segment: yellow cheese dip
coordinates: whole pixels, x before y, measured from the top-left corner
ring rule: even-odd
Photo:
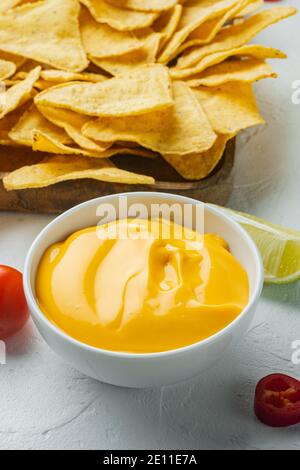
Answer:
[[[109,238],[108,229],[113,228],[111,224],[84,229],[73,234],[66,240],[50,246],[43,256],[38,269],[36,280],[36,292],[38,303],[45,316],[71,337],[89,345],[109,350],[136,353],[161,352],[189,345],[212,335],[225,327],[236,318],[247,304],[249,295],[248,278],[244,269],[229,251],[226,242],[216,235],[206,234],[200,239],[199,234],[190,231],[188,236],[177,239],[176,230],[180,227],[161,220],[154,221],[125,219],[113,223],[115,228],[124,229],[130,227],[147,234],[146,239],[136,239]],[[158,236],[158,232],[166,228],[172,229],[168,240]]]

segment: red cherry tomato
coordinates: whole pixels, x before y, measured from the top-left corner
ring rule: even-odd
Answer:
[[[297,380],[285,374],[271,374],[258,382],[255,393],[255,406],[254,404],[255,413],[258,419],[265,424],[274,427],[283,427],[293,425],[300,422],[300,382]]]
[[[24,326],[28,319],[29,315],[28,308],[23,289],[22,274],[14,268],[0,265],[0,339],[5,339],[19,331]]]

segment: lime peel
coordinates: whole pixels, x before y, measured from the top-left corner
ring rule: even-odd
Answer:
[[[300,232],[275,224],[269,222],[255,216],[218,206],[216,208],[230,216],[237,222],[242,225],[252,238],[256,244],[260,252],[263,261],[265,273],[265,283],[284,284],[294,282],[300,279]]]

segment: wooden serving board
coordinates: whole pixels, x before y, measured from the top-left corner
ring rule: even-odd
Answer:
[[[174,193],[193,198],[199,200],[224,205],[227,201],[232,191],[233,184],[232,177],[232,170],[234,162],[235,146],[235,141],[231,139],[227,146],[222,159],[211,175],[200,181],[186,181],[179,176],[176,171],[160,158],[154,160],[135,156],[129,156],[115,157],[119,167],[136,172],[153,176],[156,180],[155,185],[133,185],[117,183],[107,183],[94,180],[84,180],[70,181],[39,189],[27,189],[15,191],[6,191],[3,186],[2,179],[4,175],[20,166],[20,160],[18,156],[4,162],[0,162],[0,210],[45,213],[54,214],[63,212],[73,206],[93,198],[110,194],[137,191],[156,191]]]

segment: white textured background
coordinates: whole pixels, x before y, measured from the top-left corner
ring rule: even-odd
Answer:
[[[7,365],[0,367],[0,449],[154,449],[158,448],[171,449],[300,449],[299,426],[286,429],[270,429],[257,422],[252,411],[253,392],[257,381],[264,375],[274,372],[284,372],[300,377],[300,367],[291,363],[291,342],[300,338],[299,284],[282,287],[265,287],[254,323],[239,347],[212,370],[187,383],[153,390],[127,390],[99,383],[70,368],[51,352],[31,323],[16,337],[8,343]],[[267,126],[244,134],[239,140],[235,173],[235,188],[228,206],[255,214],[300,230],[300,105],[291,104],[292,82],[300,78],[300,15],[263,32],[255,42],[275,46],[288,52],[289,61],[274,61],[274,67],[280,74],[279,80],[268,80],[257,85],[257,92],[262,111],[268,122]],[[37,234],[52,218],[44,216],[2,214],[0,216],[0,262],[22,269],[27,250]],[[299,2],[295,0],[279,3],[298,6]]]

